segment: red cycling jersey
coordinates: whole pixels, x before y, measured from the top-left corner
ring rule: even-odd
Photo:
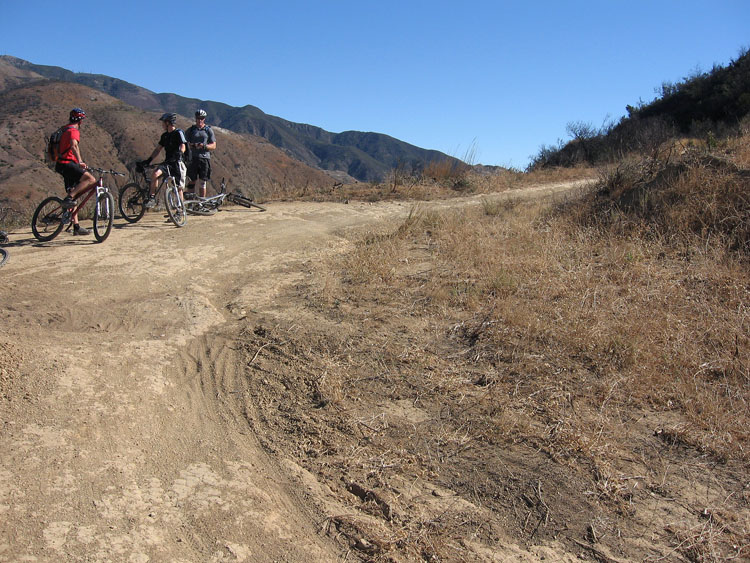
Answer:
[[[72,162],[79,163],[72,149],[73,144],[73,140],[80,141],[80,132],[78,128],[69,125],[64,131],[60,139],[59,148],[59,153],[58,162]]]

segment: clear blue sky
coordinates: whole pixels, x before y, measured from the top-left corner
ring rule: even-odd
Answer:
[[[378,131],[424,148],[436,149],[478,163],[524,167],[542,144],[550,145],[566,137],[565,126],[574,120],[600,126],[606,118],[619,120],[628,104],[652,100],[663,82],[677,82],[698,70],[709,71],[714,64],[725,65],[750,46],[750,0],[722,0],[452,1],[262,0],[143,2],[0,0],[4,22],[0,52],[41,64],[113,76],[157,92],[167,92],[239,106],[251,104],[270,114],[337,132],[347,130]]]

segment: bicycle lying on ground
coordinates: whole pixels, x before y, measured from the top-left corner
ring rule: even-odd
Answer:
[[[95,194],[93,214],[93,224],[94,236],[98,242],[103,242],[110,235],[115,211],[114,199],[108,188],[103,183],[103,177],[107,174],[114,176],[126,176],[124,174],[111,170],[89,167],[88,171],[98,173],[99,177],[96,183],[75,198],[74,208],[66,211],[63,207],[63,200],[56,196],[51,196],[43,200],[36,209],[32,218],[32,232],[37,239],[43,242],[53,240],[67,224],[67,231],[72,224],[72,219]]]
[[[226,193],[226,179],[222,178],[220,186],[220,191],[217,195],[209,197],[200,197],[190,192],[185,192],[185,206],[188,213],[198,215],[211,215],[217,212],[225,200],[231,203],[249,208],[255,208],[262,212],[266,210],[264,207],[254,202],[253,199],[238,193]]]
[[[150,195],[150,181],[148,170],[156,166],[144,166],[140,163],[136,163],[135,171],[143,177],[129,183],[120,189],[118,200],[118,204],[121,215],[128,223],[136,223],[145,215],[146,205]],[[187,215],[184,203],[180,197],[175,178],[170,175],[163,175],[154,196],[158,198],[160,193],[165,186],[163,198],[165,207],[170,220],[179,228],[186,224]]]

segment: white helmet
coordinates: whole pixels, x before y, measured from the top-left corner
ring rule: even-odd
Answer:
[[[202,109],[200,109],[195,112],[195,117],[204,119],[207,117],[207,113]]]

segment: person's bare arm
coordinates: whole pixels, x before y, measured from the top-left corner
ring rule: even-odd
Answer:
[[[80,152],[78,140],[72,138],[71,143],[71,150],[76,159],[76,160],[83,169],[86,169],[87,167],[82,158]]]

